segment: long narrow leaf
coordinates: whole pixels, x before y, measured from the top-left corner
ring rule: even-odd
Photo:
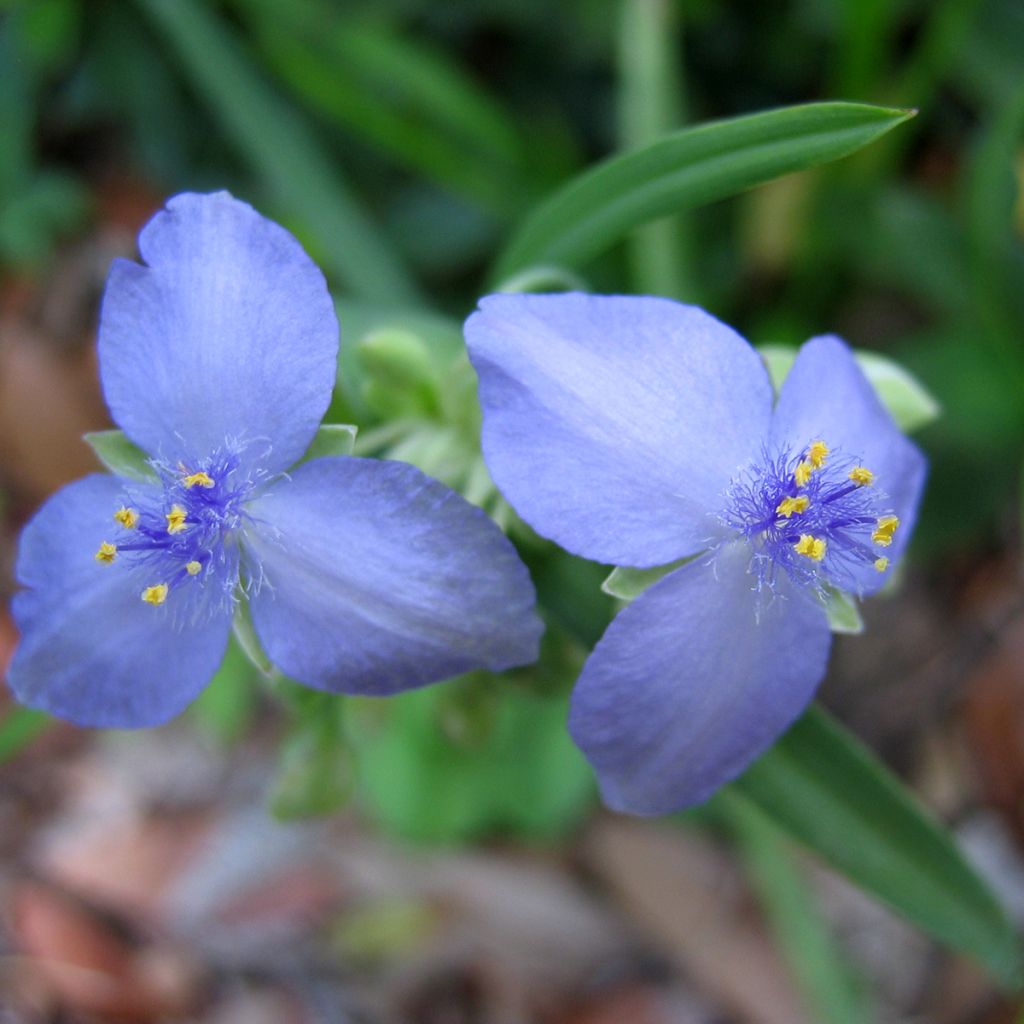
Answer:
[[[813,707],[733,786],[788,833],[822,856],[825,861],[942,942],[975,958],[1008,988],[1020,984],[1020,952],[1015,935],[996,899],[962,856],[952,839],[923,811],[913,797],[875,757],[823,710]]]
[[[509,243],[495,268],[494,279],[499,282],[532,264],[541,263],[576,267],[620,240],[628,231],[657,217],[730,196],[781,175],[834,160],[867,145],[913,115],[911,111],[840,102],[797,106],[708,124],[673,133],[645,147],[610,158],[567,184],[542,204],[528,218]]]
[[[137,0],[172,43],[185,69],[237,146],[280,197],[281,202],[297,214],[318,245],[324,264],[355,294],[364,298],[415,303],[418,290],[396,257],[381,241],[370,221],[305,124],[286,107],[251,66],[235,40],[211,10],[193,0]]]

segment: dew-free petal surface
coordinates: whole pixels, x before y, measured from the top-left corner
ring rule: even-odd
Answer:
[[[534,587],[513,546],[487,516],[452,491],[407,464],[349,457],[317,459],[302,465],[249,506],[255,523],[247,532],[247,551],[261,563],[266,584],[250,599],[254,626],[267,654],[280,669],[302,683],[335,692],[385,695],[481,668],[497,671],[535,660],[542,626],[534,611]]]
[[[814,337],[802,346],[791,370],[782,386],[771,426],[771,443],[798,449],[819,438],[834,449],[856,458],[875,473],[875,486],[889,497],[887,502],[902,521],[890,547],[882,551],[895,566],[912,534],[927,471],[926,459],[916,445],[905,437],[881,402],[846,344],[835,336]],[[870,594],[884,583],[889,573],[879,574],[868,561],[856,576],[857,590]]]
[[[22,533],[17,569],[18,580],[27,588],[16,595],[11,608],[22,637],[8,672],[8,683],[20,701],[84,726],[128,728],[158,725],[182,711],[208,683],[224,655],[230,628],[230,614],[226,611],[203,616],[198,624],[178,622],[174,612],[183,610],[173,590],[165,604],[157,608],[139,599],[144,585],[158,583],[118,564],[100,565],[94,557],[101,542],[114,536],[113,516],[125,483],[112,476],[92,475],[63,488],[46,503]]]
[[[831,639],[823,609],[780,574],[774,597],[753,592],[754,578],[746,571],[751,551],[744,543],[732,542],[720,549],[711,565],[701,558],[680,568],[651,587],[616,617],[585,665],[572,697],[569,722],[571,734],[595,769],[605,802],[612,808],[638,814],[661,814],[702,802],[718,788],[738,775],[795,720],[812,696],[824,673]]]
[[[724,490],[737,469],[756,454],[768,430],[772,398],[768,375],[758,356],[738,334],[700,309],[660,298],[569,295],[495,295],[485,298],[465,326],[468,349],[480,381],[484,455],[495,482],[520,515],[540,533],[576,554],[599,561],[641,567],[663,564],[702,549],[720,529],[716,517]]]
[[[336,372],[338,325],[324,277],[291,234],[223,191],[212,195],[180,194],[144,227],[138,244],[145,266],[123,259],[113,262],[102,306],[99,335],[99,355],[104,392],[114,418],[130,438],[150,454],[170,460],[203,458],[231,439],[254,442],[248,450],[270,472],[293,465],[310,443],[330,400]]]

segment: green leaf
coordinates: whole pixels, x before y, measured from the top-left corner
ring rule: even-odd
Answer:
[[[0,763],[10,760],[30,743],[55,721],[42,711],[21,706],[13,706],[0,722]]]
[[[392,832],[417,841],[451,843],[499,831],[537,840],[555,838],[574,826],[593,801],[592,773],[565,730],[566,701],[524,691],[485,673],[475,673],[447,683],[402,694],[381,707],[379,701],[355,700],[351,738],[356,751],[363,798],[373,816]]]
[[[736,794],[724,791],[717,802],[718,809],[724,811],[736,837],[742,859],[788,964],[814,1020],[824,1024],[870,1024],[875,1018],[868,1005],[865,987],[845,960],[832,935],[790,845],[771,820],[749,802]]]
[[[390,249],[385,245],[337,169],[305,121],[282,101],[261,77],[215,10],[193,0],[136,0],[172,44],[184,68],[236,146],[275,191],[283,205],[300,217],[325,266],[356,294],[380,300],[414,302],[419,298],[417,287]]]
[[[647,146],[610,158],[566,184],[530,214],[497,261],[492,280],[502,280],[533,264],[553,264],[576,268],[623,238],[630,230],[657,217],[705,204],[737,193],[784,174],[837,159],[861,148],[913,116],[913,112],[851,103],[821,103],[787,108],[706,124],[667,135]]]
[[[843,634],[859,634],[863,632],[864,624],[855,599],[850,594],[828,586],[825,598],[823,602],[832,632]]]
[[[354,448],[358,427],[351,424],[322,424],[299,464],[318,458],[333,456],[351,455]]]
[[[992,893],[965,860],[952,838],[923,810],[909,791],[858,741],[823,710],[814,706],[731,787],[762,810],[776,825],[820,855],[830,865],[940,941],[977,959],[1000,982],[1010,988],[1020,983],[1020,951],[1012,927]]]
[[[934,421],[942,413],[939,403],[916,377],[896,362],[879,354],[862,350],[854,350],[855,358],[881,401],[902,431],[911,432],[919,429]],[[797,349],[791,346],[770,344],[759,346],[758,351],[766,365],[777,393],[796,359]]]
[[[614,568],[601,585],[601,589],[611,596],[624,601],[631,601],[664,576],[699,556],[690,556],[664,566],[642,569],[621,566]]]
[[[125,436],[122,430],[112,429],[84,434],[83,438],[90,446],[102,464],[115,474],[133,480],[153,482],[159,479],[151,466],[147,455]]]

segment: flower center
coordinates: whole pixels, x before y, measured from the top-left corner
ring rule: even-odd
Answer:
[[[218,607],[234,601],[239,579],[240,556],[236,536],[247,516],[244,506],[259,481],[241,469],[237,449],[230,445],[206,458],[189,464],[151,463],[159,476],[162,489],[127,487],[122,505],[112,512],[113,540],[103,540],[94,558],[102,565],[118,564],[133,571],[141,584],[140,599],[153,606],[163,605],[179,588],[187,588],[193,610]]]
[[[763,453],[761,460],[738,476],[728,488],[726,508],[721,517],[725,524],[745,536],[754,548],[753,570],[762,584],[771,586],[780,567],[796,582],[821,590],[827,582],[845,590],[858,590],[866,565],[885,573],[890,563],[883,550],[891,545],[899,521],[886,503],[886,495],[877,488],[874,473],[857,460],[832,449],[822,440],[813,440],[800,452]]]

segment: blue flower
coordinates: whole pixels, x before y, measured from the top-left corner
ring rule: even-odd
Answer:
[[[831,633],[821,599],[830,586],[870,595],[887,580],[911,532],[925,473],[924,457],[897,429],[844,343],[835,337],[817,337],[804,344],[773,408],[773,388],[758,354],[735,332],[698,308],[661,299],[570,294],[543,296],[502,295],[486,298],[466,326],[467,343],[480,380],[484,456],[499,488],[528,523],[575,554],[619,566],[654,567],[689,558],[622,610],[593,651],[573,692],[569,730],[596,770],[607,804],[633,813],[662,813],[700,802],[739,773],[780,735],[806,706],[825,671]]]
[[[528,574],[508,541],[481,511],[407,464],[348,457],[312,459],[285,473],[305,454],[330,400],[336,372],[339,327],[323,277],[292,235],[227,194],[177,196],[143,228],[139,242],[145,265],[118,259],[111,269],[100,316],[99,357],[104,392],[115,422],[151,457],[151,483],[95,474],[65,487],[47,502],[23,532],[17,567],[22,589],[12,603],[21,638],[8,679],[19,700],[84,725],[133,728],[165,722],[194,699],[219,667],[239,602],[247,599],[254,629],[268,657],[286,674],[314,688],[381,696],[482,667],[498,671],[536,658],[540,627]]]

